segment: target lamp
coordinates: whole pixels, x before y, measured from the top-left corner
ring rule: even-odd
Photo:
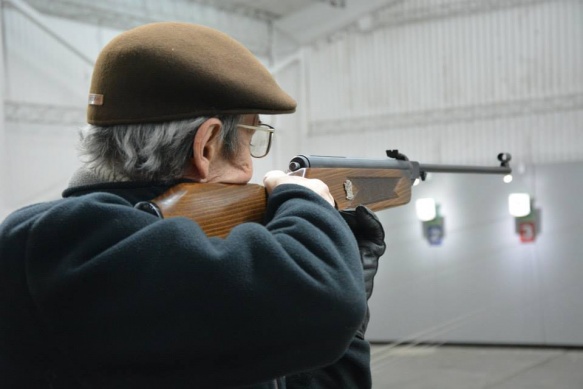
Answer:
[[[513,193],[509,195],[508,200],[509,214],[515,217],[523,217],[529,215],[531,211],[531,202],[530,195],[526,193]]]
[[[435,199],[431,198],[421,198],[416,201],[416,211],[418,219],[422,221],[430,221],[436,218],[437,215]]]

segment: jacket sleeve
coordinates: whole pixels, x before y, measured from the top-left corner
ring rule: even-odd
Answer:
[[[339,360],[330,365],[314,370],[290,375],[286,377],[286,389],[325,389],[348,388],[370,389],[372,386],[372,381],[370,367],[370,344],[359,336],[355,335],[348,349]]]
[[[358,248],[351,232],[336,210],[311,191],[295,185],[281,185],[269,198],[266,224],[246,223],[234,228],[226,239],[207,238],[197,224],[185,218],[159,219],[137,210],[120,197],[102,193],[68,199],[36,218],[26,241],[26,274],[29,291],[42,319],[66,354],[72,356],[78,364],[115,372],[165,367],[174,374],[204,378],[221,385],[241,385],[329,365],[344,354],[365,314],[366,302]]]

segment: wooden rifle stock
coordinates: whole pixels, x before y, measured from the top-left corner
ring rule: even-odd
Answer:
[[[339,210],[354,208],[359,205],[365,205],[375,212],[409,203],[411,196],[411,188],[415,179],[424,177],[426,172],[509,174],[511,170],[508,165],[510,154],[501,154],[497,157],[502,163],[501,167],[484,167],[433,165],[425,165],[398,158],[394,160],[354,159],[339,157],[297,156],[290,163],[291,175],[319,179],[327,184]],[[137,203],[136,208],[144,210],[163,218],[176,217],[186,217],[196,222],[208,236],[225,237],[235,226],[247,222],[263,223],[267,201],[266,190],[262,185],[252,184],[180,183],[149,202]]]
[[[179,183],[149,202],[157,208],[154,213],[163,218],[178,217],[186,217],[196,222],[208,236],[225,237],[236,226],[245,222],[263,223],[267,200],[266,190],[263,186],[256,184],[239,185],[235,184],[200,183]],[[401,171],[384,169],[317,168],[316,168],[299,170],[290,174],[319,179],[326,183],[339,209],[349,209],[361,204],[375,211],[409,203],[411,196],[411,182]],[[139,203],[139,208],[144,209],[144,204]]]
[[[208,236],[225,237],[235,226],[245,222],[253,222],[262,223],[266,209],[267,197],[266,191],[263,186],[255,184],[238,185],[234,184],[204,183],[181,183],[174,186],[164,193],[147,203],[139,203],[135,206],[164,218],[179,217],[186,217],[196,222]]]

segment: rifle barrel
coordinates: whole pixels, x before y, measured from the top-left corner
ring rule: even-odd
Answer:
[[[451,165],[431,164],[421,164],[416,161],[399,160],[388,158],[381,159],[353,158],[333,156],[298,155],[292,159],[289,165],[289,171],[295,171],[302,168],[354,168],[377,169],[397,169],[407,171],[409,177],[413,180],[429,172],[442,173],[496,174],[506,175],[511,174],[512,170],[508,164],[511,155],[503,153],[499,155],[499,160],[503,163],[499,166],[492,166]]]
[[[506,166],[493,167],[481,166],[470,166],[452,165],[430,164],[420,164],[419,168],[421,172],[450,173],[460,173],[483,174],[505,174],[503,175],[511,174],[512,170],[510,167]]]
[[[298,155],[292,159],[289,165],[289,170],[294,171],[303,168],[357,168],[380,169],[399,169],[403,170],[410,169],[411,165],[409,162],[396,160],[387,158],[380,159],[360,158],[355,158],[339,156],[302,155]]]

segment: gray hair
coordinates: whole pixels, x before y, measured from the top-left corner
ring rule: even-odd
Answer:
[[[192,143],[199,126],[206,121],[209,117],[200,117],[193,119],[159,123],[100,126],[88,125],[81,134],[80,151],[83,161],[90,169],[108,172],[110,176],[133,181],[167,181],[180,178],[192,155]],[[216,117],[223,122],[221,136],[223,143],[223,154],[225,158],[232,159],[238,151],[239,144],[237,126],[240,119],[240,115],[221,115]]]

